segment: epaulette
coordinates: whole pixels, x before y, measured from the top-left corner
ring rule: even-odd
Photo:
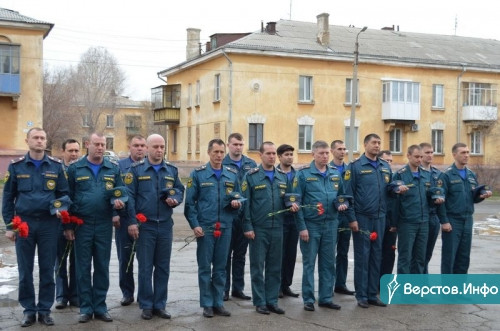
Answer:
[[[136,167],[140,164],[143,164],[144,163],[144,159],[143,159],[139,161],[136,161],[130,165],[131,169],[132,167]]]
[[[246,173],[250,175],[257,173],[259,170],[259,169],[260,168],[256,167],[251,169]]]
[[[173,164],[168,161],[165,161],[165,164],[172,167],[177,168],[177,166]]]
[[[329,168],[338,170],[336,166],[331,164],[327,164],[328,169]]]
[[[17,159],[12,160],[11,163],[13,164],[18,163],[25,160],[25,156],[22,156]]]
[[[397,173],[401,174],[407,171],[407,168],[405,167],[402,168],[397,171]]]
[[[226,166],[225,169],[236,174],[238,174],[238,171],[235,169],[231,167]]]
[[[309,164],[302,166],[299,170],[307,169],[310,168],[310,164]]]
[[[62,160],[61,160],[57,158],[52,156],[48,156],[49,159],[53,161],[58,163],[62,163]]]
[[[358,158],[354,159],[355,160],[348,162],[351,164],[356,162],[360,160],[359,156]]]
[[[199,171],[206,169],[206,165],[202,165],[194,170]]]
[[[383,162],[381,163],[386,163],[388,166],[389,164],[390,163],[385,160],[381,158],[377,158],[380,159],[378,160]]]
[[[448,167],[448,168],[444,170],[444,172],[448,172],[452,170],[453,168],[452,167]]]
[[[275,169],[280,173],[285,174],[287,174],[281,169],[276,167]]]
[[[426,169],[421,166],[419,168],[423,171],[430,172],[430,170]]]
[[[110,163],[112,163],[114,165],[118,166],[119,168],[119,166],[118,162],[110,159],[108,159]]]

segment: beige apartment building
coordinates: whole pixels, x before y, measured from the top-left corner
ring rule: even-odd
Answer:
[[[498,164],[500,160],[497,141],[500,137],[498,122],[498,86],[500,82],[500,41],[476,38],[406,32],[398,28],[370,29],[330,25],[328,13],[317,15],[317,22],[283,20],[268,23],[255,32],[240,34],[214,34],[203,53],[200,47],[200,29],[187,29],[187,60],[157,73],[167,84],[152,88],[152,102],[155,124],[166,124],[167,159],[180,162],[207,162],[206,146],[209,140],[215,137],[225,139],[232,132],[241,132],[246,140],[245,153],[258,160],[257,150],[263,141],[272,141],[276,144],[288,143],[296,148],[296,164],[310,163],[312,143],[317,140],[344,140],[357,158],[363,151],[363,137],[371,132],[381,135],[383,148],[393,151],[395,163],[406,163],[406,147],[426,141],[433,144],[436,152],[435,163],[445,165],[452,163],[451,146],[459,141],[467,143],[471,151],[471,164]],[[354,125],[355,141],[351,144],[349,139],[352,93],[353,64],[356,38],[359,42],[359,60],[357,68],[358,88]]]
[[[8,9],[0,8],[0,123],[2,123],[2,130],[0,130],[0,173],[4,174],[10,160],[26,153],[27,147],[25,140],[27,131],[33,127],[41,127],[43,123],[43,104],[42,100],[43,86],[43,41],[48,35],[54,24],[24,16],[17,12]]]

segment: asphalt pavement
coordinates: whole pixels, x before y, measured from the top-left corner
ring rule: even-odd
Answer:
[[[118,286],[118,266],[114,244],[110,268],[110,287],[107,299],[109,311],[114,320],[111,324],[96,320],[85,324],[78,324],[78,309],[71,307],[61,310],[53,309],[52,314],[56,324],[50,328],[36,324],[30,329],[73,330],[238,330],[438,330],[500,330],[500,305],[391,305],[385,308],[371,306],[368,310],[358,307],[353,296],[335,295],[334,302],[343,306],[339,312],[316,306],[316,312],[304,311],[301,297],[280,299],[279,304],[287,312],[283,315],[261,315],[256,312],[251,302],[231,298],[224,306],[232,313],[231,317],[204,318],[199,303],[199,293],[197,284],[196,241],[179,251],[184,244],[184,238],[193,234],[182,214],[182,210],[178,208],[174,214],[174,238],[167,309],[172,315],[172,320],[164,320],[156,317],[148,321],[140,319],[141,311],[136,302],[126,308],[120,305],[121,293]],[[486,231],[477,231],[473,238],[470,273],[500,274],[500,235],[496,233],[497,220],[500,210],[500,201],[487,201],[477,206],[476,223],[491,227]],[[0,242],[0,330],[19,330],[22,317],[22,310],[17,301],[17,266],[14,246],[2,238]],[[301,289],[302,258],[299,250],[292,289],[298,293]],[[439,238],[430,267],[430,273],[439,273],[441,243]],[[353,289],[353,256],[351,248],[349,255],[348,287]],[[245,278],[246,284],[245,293],[251,295],[249,269],[247,262]],[[38,282],[38,273],[35,269],[35,287]]]

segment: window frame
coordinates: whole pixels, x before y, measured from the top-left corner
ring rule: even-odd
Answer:
[[[473,155],[483,155],[483,135],[482,131],[472,131],[470,135],[470,154]],[[477,147],[479,147],[479,151],[477,151]]]
[[[394,129],[389,132],[389,149],[392,153],[397,154],[401,154],[402,152],[403,138],[402,133],[402,129],[400,128],[392,128]]]
[[[112,150],[110,151],[114,150],[114,137],[112,136],[107,136],[106,139],[106,150]]]
[[[313,133],[314,125],[308,124],[299,124],[298,139],[299,152],[311,152],[312,150],[313,138]],[[304,131],[302,133],[301,130],[303,127]],[[310,129],[306,132],[307,130],[305,129]],[[309,137],[309,142],[308,140]],[[300,140],[302,139],[303,141]]]
[[[187,95],[188,93],[187,100],[187,109],[193,108],[192,107],[192,85],[190,82],[188,85],[188,91]]]
[[[433,84],[432,87],[432,108],[435,109],[443,109],[445,108],[444,103],[444,84]]]
[[[431,143],[433,147],[434,151],[434,154],[441,155],[445,154],[444,153],[444,130],[440,129],[432,129],[431,132]]]
[[[249,123],[249,133],[248,142],[249,150],[259,150],[261,145],[263,141],[263,123]]]
[[[221,98],[221,78],[220,74],[215,74],[214,77],[214,102],[220,102]]]
[[[20,90],[21,82],[20,84],[21,58],[21,52],[20,45],[10,44],[4,43],[0,43],[0,93],[7,94],[20,94]]]
[[[313,76],[304,75],[300,75],[299,78],[299,94],[298,96],[299,102],[306,103],[312,103],[314,99],[313,94]]]
[[[199,106],[200,104],[201,94],[200,96],[201,90],[201,85],[200,80],[197,80],[196,85],[196,91],[195,102],[195,106]]]
[[[351,78],[346,78],[346,84],[345,99],[344,103],[348,105],[352,105],[352,97],[353,79]],[[360,85],[359,83],[359,79],[357,79],[357,88],[358,86],[356,93],[357,91],[356,100],[356,105],[359,105],[359,94],[360,88],[359,90]]]
[[[106,117],[106,128],[114,128],[114,115],[110,114],[107,114]]]
[[[346,147],[346,151],[349,151],[350,147],[350,126],[345,126],[344,129],[344,143]],[[353,153],[359,153],[359,127],[357,126],[354,127],[355,131],[354,133],[355,137],[355,145],[353,151]]]

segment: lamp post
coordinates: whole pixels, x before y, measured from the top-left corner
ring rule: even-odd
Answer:
[[[353,153],[355,146],[354,147],[355,133],[355,115],[357,100],[358,86],[357,77],[358,57],[359,53],[358,48],[359,50],[359,44],[358,40],[359,36],[362,32],[366,31],[367,27],[365,26],[357,33],[356,37],[354,55],[353,74],[351,100],[351,111],[349,131],[349,147],[348,154],[349,162],[353,162]]]

